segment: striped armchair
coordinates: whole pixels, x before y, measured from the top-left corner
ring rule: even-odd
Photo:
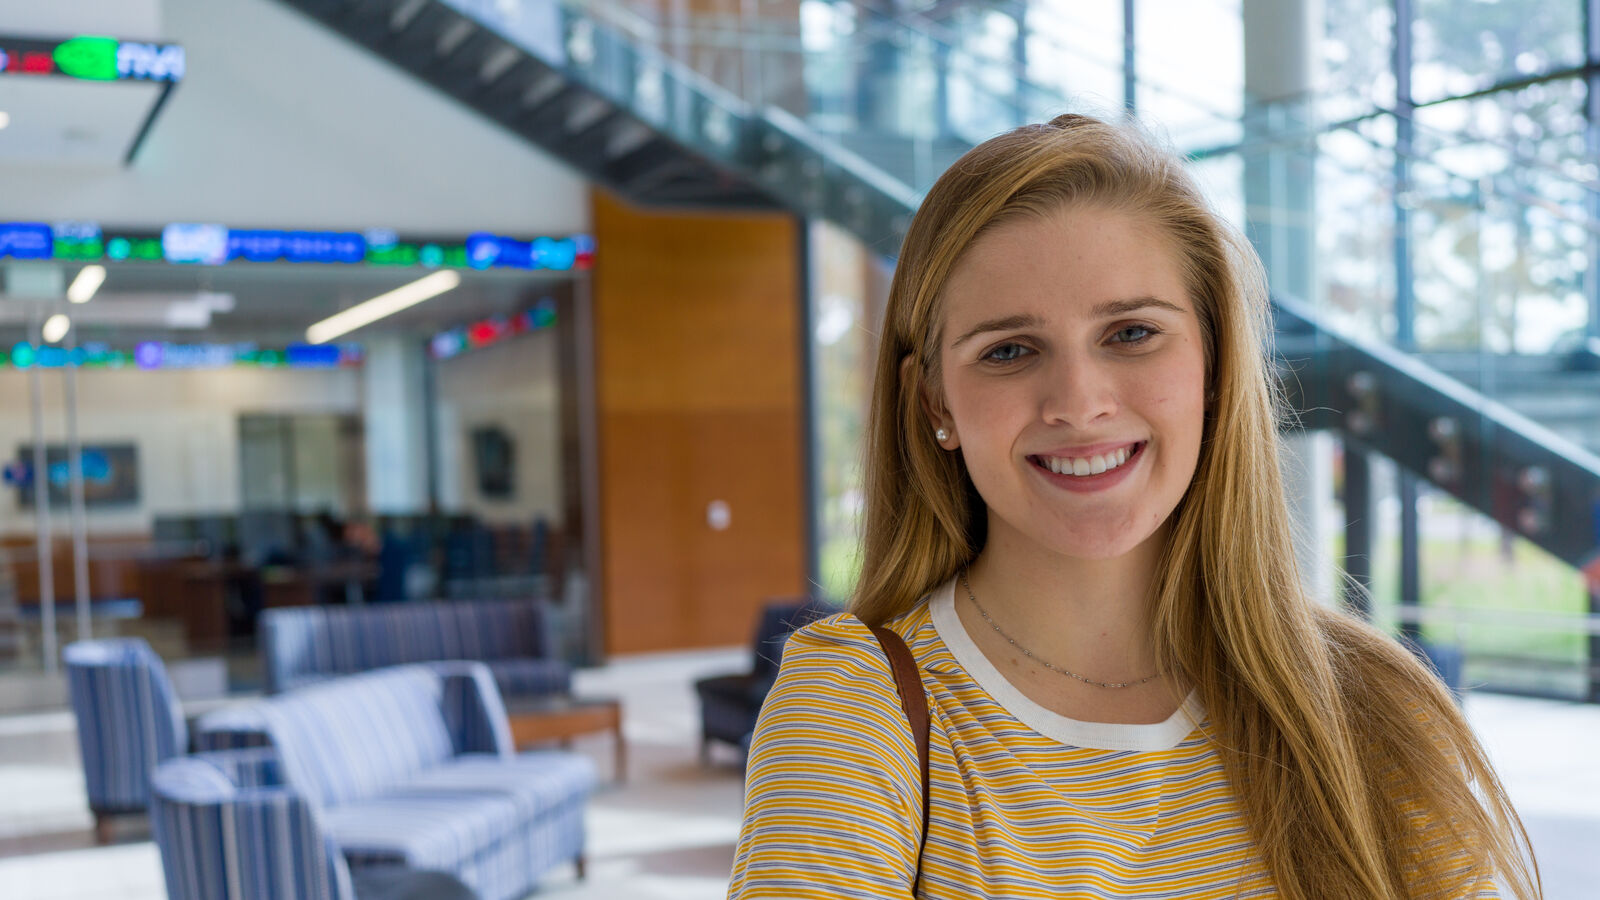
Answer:
[[[595,766],[584,756],[561,752],[514,753],[504,706],[487,668],[480,663],[449,662],[395,667],[332,680],[251,704],[219,710],[199,720],[197,742],[203,749],[234,745],[251,732],[264,733],[277,755],[280,779],[301,799],[313,820],[355,875],[397,867],[450,873],[486,900],[509,900],[527,895],[550,868],[573,861],[583,873],[584,809],[596,782]],[[208,847],[216,840],[194,831],[189,839]],[[302,846],[300,868],[314,867]],[[202,854],[214,859],[221,849],[201,849]]]
[[[288,607],[265,610],[260,620],[267,692],[278,693],[336,676],[390,666],[441,660],[474,660],[486,663],[503,695],[521,697],[570,691],[571,667],[556,658],[542,600],[496,600],[389,604],[354,607]]]
[[[135,637],[74,642],[62,649],[71,703],[74,711],[90,811],[94,814],[96,839],[105,844],[110,838],[110,819],[117,815],[146,812],[150,796],[149,775],[160,762],[188,751],[189,736],[182,710],[161,659],[144,640]]]
[[[151,821],[171,900],[355,900],[349,867],[319,823],[314,807],[283,781],[281,767],[272,749],[260,748],[180,757],[163,763],[152,776]]]
[[[171,759],[158,767],[151,779],[151,817],[170,900],[365,900],[400,897],[433,900],[477,900],[477,895],[457,879],[445,873],[392,869],[353,873],[336,846],[322,829],[315,810],[285,782],[274,750],[252,748]]]

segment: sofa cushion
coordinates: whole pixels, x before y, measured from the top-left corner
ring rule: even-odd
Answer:
[[[330,806],[378,796],[419,772],[450,758],[455,750],[441,710],[441,681],[437,674],[426,668],[409,666],[364,673],[313,686],[266,701],[255,708],[280,755],[291,781],[317,805]]]
[[[507,759],[488,754],[466,754],[421,774],[407,783],[404,789],[408,796],[430,791],[443,794],[500,796],[510,798],[526,821],[532,821],[575,803],[583,804],[598,782],[596,767],[588,757],[559,751],[532,751]]]
[[[422,788],[398,790],[382,797],[353,802],[323,812],[321,821],[352,867],[401,865],[409,868],[460,872],[472,858],[517,833],[526,818],[512,798],[500,793],[461,793]]]
[[[596,767],[587,757],[555,751],[530,752],[508,759],[488,754],[466,754],[420,773],[381,797],[353,802],[323,813],[323,822],[353,867],[395,865],[463,872],[467,863],[510,835],[527,833],[528,827],[545,818],[561,816],[576,807],[581,808],[597,783]]]

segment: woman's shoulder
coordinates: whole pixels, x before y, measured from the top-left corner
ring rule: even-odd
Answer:
[[[773,753],[805,769],[856,766],[849,760],[870,760],[869,768],[885,769],[903,782],[916,775],[916,753],[910,726],[901,707],[898,688],[885,652],[869,626],[850,612],[841,612],[811,623],[793,632],[785,645],[778,676],[761,709],[751,756],[752,765],[764,765]]]
[[[842,611],[810,623],[794,632],[785,646],[784,661],[788,665],[792,654],[812,662],[830,662],[864,665],[887,673],[889,669],[881,643],[871,626],[849,611]],[[896,634],[912,648],[914,655],[920,657],[919,648],[926,643],[933,632],[926,596],[909,610],[882,623],[881,627]]]

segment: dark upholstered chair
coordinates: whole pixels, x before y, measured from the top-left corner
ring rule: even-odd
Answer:
[[[742,748],[753,731],[760,708],[777,676],[785,643],[792,631],[840,611],[835,607],[808,597],[770,599],[763,609],[755,634],[752,667],[749,672],[710,677],[698,680],[695,685],[701,708],[702,724],[701,759],[708,760],[711,741],[718,741]]]

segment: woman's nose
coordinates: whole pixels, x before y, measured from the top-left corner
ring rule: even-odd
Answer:
[[[1040,388],[1042,416],[1047,423],[1083,427],[1114,413],[1118,407],[1115,381],[1107,366],[1092,359],[1058,355],[1053,364],[1045,368]]]

